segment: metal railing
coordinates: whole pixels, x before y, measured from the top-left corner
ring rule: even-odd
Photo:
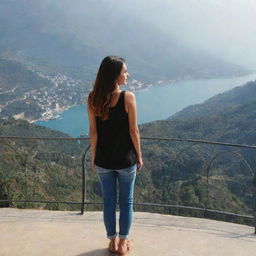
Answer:
[[[256,146],[218,142],[202,140],[191,139],[169,138],[140,137],[142,141],[172,142],[177,143],[185,142],[190,144],[188,146],[184,147],[178,151],[172,161],[174,167],[177,163],[179,158],[188,150],[196,154],[203,163],[206,175],[207,193],[207,199],[204,207],[197,207],[171,204],[153,203],[145,203],[135,202],[134,206],[153,207],[161,207],[163,208],[195,210],[203,213],[204,217],[209,218],[211,213],[225,215],[231,217],[241,217],[253,221],[256,235],[256,173],[246,159],[238,152],[230,150],[226,150],[227,147],[235,148],[250,149],[255,150]],[[238,214],[234,213],[210,209],[208,207],[210,199],[209,198],[209,183],[210,171],[215,161],[224,154],[232,154],[239,158],[244,164],[248,170],[252,178],[253,190],[253,215]],[[102,202],[91,202],[87,201],[86,192],[87,168],[86,164],[90,147],[88,144],[82,158],[82,181],[81,202],[67,201],[32,200],[17,200],[8,199],[0,200],[0,202],[18,202],[29,203],[71,204],[81,205],[81,213],[83,215],[86,205],[102,205]],[[6,140],[11,141],[26,140],[31,141],[40,140],[69,141],[88,141],[90,138],[61,138],[47,137],[49,138],[41,137],[28,137],[6,136],[0,136],[1,143]],[[225,148],[225,149],[213,155],[210,159],[206,159],[199,151],[194,148],[199,144],[221,146]],[[28,157],[24,159],[20,157],[22,166],[25,167],[27,163]],[[15,148],[8,144],[6,146],[15,151]]]

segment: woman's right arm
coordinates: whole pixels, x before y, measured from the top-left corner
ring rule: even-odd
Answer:
[[[132,92],[128,91],[126,91],[125,98],[125,103],[128,114],[129,124],[129,132],[135,149],[137,156],[137,160],[138,166],[137,170],[140,171],[142,167],[143,164],[142,157],[140,142],[140,136],[138,127],[137,122],[137,111],[136,100],[135,96]]]
[[[97,141],[98,137],[96,123],[96,118],[93,110],[88,106],[87,111],[88,109],[89,126],[89,132],[91,148],[92,156],[92,169],[95,170],[95,165],[94,163],[96,152]]]

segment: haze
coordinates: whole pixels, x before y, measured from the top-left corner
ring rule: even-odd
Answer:
[[[97,0],[99,4],[98,17],[91,17],[100,20],[101,12],[109,12],[109,15],[115,15],[119,13],[125,13],[122,19],[130,19],[135,16],[150,23],[157,28],[169,36],[177,38],[186,44],[206,50],[214,55],[236,64],[242,65],[247,68],[256,69],[256,0],[230,0],[226,1],[220,0],[123,0]],[[93,6],[95,6],[95,0],[77,0],[72,2],[64,0],[63,7],[71,18],[77,19],[82,18],[84,11],[94,2]],[[124,28],[120,19],[120,31],[116,31],[117,40]],[[107,10],[101,8],[101,4],[110,6]],[[103,21],[103,27],[106,29],[104,25],[108,21]],[[51,3],[55,0],[47,0]],[[129,34],[129,30],[124,32]]]
[[[256,0],[230,0],[226,1],[220,0],[173,0],[161,1],[143,1],[145,7],[148,2],[152,3],[147,18],[152,15],[155,19],[151,20],[160,28],[167,33],[173,34],[177,37],[190,44],[198,46],[211,52],[229,61],[237,64],[241,64],[249,68],[256,68]]]

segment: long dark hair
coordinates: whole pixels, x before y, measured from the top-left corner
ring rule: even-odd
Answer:
[[[104,120],[108,118],[109,111],[112,93],[116,87],[116,83],[117,79],[121,72],[125,60],[122,58],[114,56],[106,56],[102,61],[98,71],[96,79],[94,83],[93,89],[90,93],[88,99],[88,105],[94,112],[96,116],[100,116]]]

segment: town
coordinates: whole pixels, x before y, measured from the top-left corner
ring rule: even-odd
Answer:
[[[45,74],[40,71],[31,69],[31,71],[37,74],[38,76],[51,82],[52,86],[45,87],[37,89],[31,88],[20,96],[7,101],[1,105],[0,110],[2,118],[7,118],[11,116],[16,119],[25,119],[31,123],[38,121],[42,121],[61,118],[59,114],[73,106],[86,103],[87,96],[92,87],[91,83],[76,79],[75,79],[65,74],[58,73],[54,75]],[[135,79],[130,79],[129,83],[127,84],[126,89],[133,91],[144,90],[152,86],[152,84],[146,84]],[[1,94],[14,93],[15,89],[10,92],[1,92]]]

